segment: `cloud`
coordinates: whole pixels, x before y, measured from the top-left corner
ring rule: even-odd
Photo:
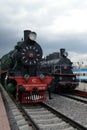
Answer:
[[[79,53],[73,52],[69,52],[69,56],[68,56],[71,60],[75,66],[79,67],[80,64],[81,68],[83,65],[83,68],[86,64],[87,66],[87,54]]]
[[[4,0],[0,2],[0,9],[1,7],[0,14],[0,43],[1,41],[0,48],[0,57],[4,54],[8,52],[12,49],[13,49],[17,42],[18,41],[23,37],[23,30],[28,29],[30,29],[37,32],[38,37],[37,39],[38,43],[42,46],[44,55],[48,54],[52,52],[59,51],[60,48],[66,48],[67,51],[77,53],[78,55],[79,56],[83,54],[85,55],[87,52],[86,47],[87,49],[86,41],[87,43],[87,0],[53,0],[43,0],[45,1],[37,0],[14,0],[16,1],[8,0]]]

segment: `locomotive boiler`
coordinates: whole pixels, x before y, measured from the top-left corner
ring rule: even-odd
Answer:
[[[55,77],[53,81],[51,83],[50,87],[51,91],[56,92],[68,92],[73,90],[77,87],[78,83],[76,79],[76,75],[74,73],[73,75],[72,67],[72,63],[70,59],[66,57],[68,56],[68,54],[63,47],[62,49],[61,47],[60,52],[51,54],[45,58],[46,59],[42,61],[41,64],[42,67],[41,68],[43,72],[47,72],[45,73],[51,75]]]
[[[36,33],[29,30],[24,30],[24,40],[21,41],[17,43],[17,44],[14,48],[14,50],[10,51],[8,54],[4,55],[1,59],[1,81],[4,86],[5,86],[6,90],[15,96],[16,100],[20,100],[21,103],[41,102],[45,101],[46,100],[46,96],[45,93],[47,90],[50,83],[52,79],[52,77],[50,76],[44,76],[40,70],[40,61],[42,58],[42,54],[43,54],[41,46],[35,41],[37,35]]]

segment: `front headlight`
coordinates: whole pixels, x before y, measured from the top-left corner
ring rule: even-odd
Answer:
[[[68,53],[66,52],[65,51],[63,55],[66,57],[68,56]]]
[[[41,78],[43,80],[45,76],[42,74],[40,74],[39,78],[40,76],[40,80]]]
[[[24,77],[27,81],[29,79],[29,75],[27,74],[25,74]]]
[[[59,77],[59,80],[62,80],[62,77]]]
[[[75,80],[75,77],[73,77],[72,80]]]
[[[29,37],[29,39],[34,41],[36,39],[37,35],[35,32],[30,32]]]

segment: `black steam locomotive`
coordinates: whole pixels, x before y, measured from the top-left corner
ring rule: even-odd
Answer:
[[[72,61],[71,63],[70,59],[67,58],[68,54],[65,50],[66,49],[60,49],[60,53],[56,53],[58,52],[49,55],[47,56],[46,57],[41,63],[41,69],[43,72],[44,73],[48,75],[48,74],[53,76],[55,77],[50,86],[50,90],[54,92],[59,92],[64,91],[66,92],[71,91],[75,89],[77,87],[78,83],[76,80],[76,76],[77,75],[73,74],[72,67]]]
[[[16,100],[20,100],[20,102],[25,103],[38,102],[42,102],[46,100],[46,96],[45,93],[48,88],[49,85],[52,79],[52,77],[50,76],[44,76],[41,72],[39,68],[41,59],[42,59],[42,49],[39,44],[35,41],[37,35],[36,33],[29,30],[25,30],[24,33],[24,42],[23,40],[17,43],[17,44],[14,49],[15,50],[10,51],[8,54],[4,55],[1,59],[1,81],[4,86],[5,86],[6,90],[12,94],[16,97]]]

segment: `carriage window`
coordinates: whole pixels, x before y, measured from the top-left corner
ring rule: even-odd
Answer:
[[[87,73],[85,73],[85,76],[87,76]]]
[[[83,76],[83,73],[80,73],[79,76]]]

